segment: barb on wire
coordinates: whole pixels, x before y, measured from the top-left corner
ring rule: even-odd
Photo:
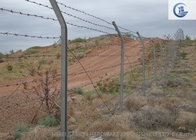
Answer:
[[[107,34],[111,34],[105,31],[100,30],[89,27],[77,25],[72,23],[66,22],[68,24],[79,28],[83,28],[95,31]]]
[[[95,16],[87,13],[78,9],[71,7],[59,2],[56,2],[59,4],[65,7],[70,9],[84,14],[90,16],[94,18],[102,21],[110,25],[111,25],[113,24],[101,18]],[[120,28],[127,31],[131,31],[122,27],[118,26]],[[112,27],[112,29],[113,29],[113,28]]]
[[[79,28],[83,28],[95,31],[103,33],[110,34],[110,33],[100,30],[88,27],[84,26],[77,25],[72,23],[66,22],[68,24]],[[44,5],[40,3],[35,2],[30,0],[25,0],[28,2],[30,2],[38,5],[41,6],[51,9],[53,9],[53,8],[46,5]],[[65,12],[61,11],[61,12],[66,14],[75,18],[78,18],[79,20],[79,17],[74,16]],[[81,19],[80,17],[80,20],[86,21],[88,20]],[[89,21],[87,22],[92,24],[92,22]],[[94,23],[94,24],[98,26],[98,24]]]
[[[57,39],[61,37],[55,37],[41,36],[35,36],[24,34],[13,33],[7,32],[0,32],[0,34],[4,35],[8,35],[19,36],[33,38],[46,39]]]
[[[113,28],[102,25],[95,23],[92,22],[81,18],[68,13],[63,11],[60,11],[63,13],[67,15],[80,20],[91,24],[97,26],[105,28],[112,30],[115,30]]]
[[[38,5],[41,6],[51,9],[52,9],[54,8],[47,6],[49,5],[43,5],[45,4],[38,3],[34,1],[29,0],[25,0],[25,1],[33,3]]]
[[[74,10],[78,12],[80,12],[84,14],[92,17],[102,21],[110,25],[111,25],[113,24],[105,20],[98,17],[92,15],[80,10],[73,8],[69,6],[66,6],[65,4],[58,2],[57,3],[66,7],[70,9]],[[114,30],[113,28],[97,24],[83,19],[72,15],[62,11],[61,12],[73,17],[89,23],[97,26],[104,27],[109,29]],[[25,0],[25,1],[30,2],[37,5],[45,7],[50,9],[54,9],[53,8],[48,6],[49,5],[43,5],[45,4],[38,3],[34,1],[29,0]],[[122,27],[118,26],[118,27],[122,29],[130,32],[131,31]],[[74,26],[74,23],[73,25],[70,23],[66,23],[71,25]],[[105,32],[101,31],[104,33],[107,33]],[[99,30],[94,30],[97,31]]]
[[[58,20],[53,18],[47,17],[46,17],[38,15],[26,13],[16,11],[3,8],[0,8],[1,11],[5,11],[13,13],[22,15],[35,17],[45,19],[54,20],[52,21],[56,21]]]
[[[57,55],[48,55],[42,54],[44,55],[28,55],[14,56],[6,56],[3,58],[8,58],[12,59],[19,58],[30,58],[35,57],[35,58],[39,57],[43,57],[47,56],[48,57],[53,57]]]
[[[92,17],[107,23],[110,24],[111,24],[111,23],[105,20],[95,16],[87,13],[78,9],[74,8],[71,7],[59,2],[56,2],[59,4],[65,7],[75,11],[80,12],[84,14]]]

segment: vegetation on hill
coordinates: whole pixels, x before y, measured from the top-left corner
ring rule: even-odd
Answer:
[[[100,136],[100,139],[141,140],[141,139],[160,140],[166,140],[170,138],[181,140],[194,137],[190,134],[196,134],[196,93],[196,65],[195,61],[196,47],[196,40],[191,40],[190,36],[186,36],[186,40],[181,42],[177,50],[176,57],[173,63],[169,66],[167,70],[159,69],[157,71],[162,77],[157,79],[157,85],[146,80],[146,96],[143,95],[140,85],[142,84],[142,72],[141,67],[137,67],[125,72],[124,79],[124,92],[123,110],[122,115],[119,111],[119,94],[120,80],[118,76],[108,78],[104,79],[102,78],[94,84],[94,89],[85,90],[81,87],[77,87],[69,91],[68,104],[68,129],[70,133],[77,130],[77,131],[89,133],[92,132],[117,132],[122,135],[114,136]],[[44,84],[49,82],[47,72],[52,65],[53,70],[60,70],[60,47],[58,44],[47,47],[32,47],[21,53],[22,58],[8,58],[11,57],[16,57],[15,53],[1,57],[4,62],[0,63],[0,68],[2,68],[0,82],[9,81],[21,77],[23,73],[28,74],[29,72],[32,76],[41,75],[47,75],[45,79],[41,81]],[[55,132],[59,132],[60,110],[60,97],[56,100],[50,98],[49,89],[54,92],[56,86],[50,85],[40,87],[39,84],[27,86],[33,88],[35,95],[39,96],[46,105],[47,113],[41,116],[37,122],[32,124],[32,129],[22,123],[16,126],[14,130],[15,138],[20,138],[21,140],[41,138],[55,139],[59,139],[61,135],[51,135]],[[77,59],[81,59],[90,50],[108,41],[108,39],[84,39],[78,38],[69,42],[68,64],[71,65],[78,61],[70,57],[74,52]],[[152,64],[154,62],[151,56],[146,66],[148,78],[154,74]],[[70,137],[69,140],[87,139],[91,139],[90,136],[79,136]],[[156,43],[157,51],[157,64],[161,65],[161,59],[160,55],[161,51]],[[38,57],[44,56],[44,54],[48,56],[38,61]],[[146,51],[150,54],[154,50],[150,49]],[[175,132],[177,136],[171,135],[171,132]],[[190,135],[184,138],[185,133]],[[10,77],[7,75],[13,75]],[[163,70],[165,74],[162,73]]]

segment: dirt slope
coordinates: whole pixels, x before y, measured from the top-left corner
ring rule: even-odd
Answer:
[[[120,51],[121,45],[121,43],[119,38],[112,38],[109,43],[114,44],[116,45],[102,45],[88,51],[87,52],[81,60],[80,58],[80,63],[78,62],[74,63],[74,64],[68,67],[68,89],[73,89],[71,88],[83,86],[90,84],[91,82],[84,70],[85,69],[93,82],[99,81],[99,80],[119,75],[120,73],[121,49]],[[125,42],[125,46],[124,69],[126,71],[132,66],[136,65],[139,60],[140,58],[141,60],[141,42],[128,38],[124,37]],[[16,86],[10,86],[6,87],[1,87],[0,96],[5,96],[8,94],[12,93],[16,88]],[[25,78],[23,77],[7,82],[0,83],[0,85],[12,84],[20,82]],[[29,76],[26,80],[27,82],[36,79],[36,76]],[[147,40],[145,46],[146,48],[150,47],[150,43]],[[23,89],[23,85],[17,89],[17,93]],[[92,88],[92,85],[88,87],[88,88]]]

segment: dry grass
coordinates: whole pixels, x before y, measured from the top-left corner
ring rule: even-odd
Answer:
[[[176,131],[193,133],[196,131],[196,115],[193,113],[184,111],[180,111],[179,116],[179,117],[174,123],[172,126],[172,128]]]
[[[177,112],[176,112],[178,107],[185,102],[185,100],[181,98],[176,97],[166,98],[167,97],[158,99],[158,103],[161,107],[162,106],[170,111],[170,112],[176,114],[174,113],[179,113]]]
[[[55,132],[59,129],[58,127],[52,128],[47,128],[39,126],[37,126],[29,132],[27,133],[22,133],[20,140],[59,140],[60,137],[56,135],[55,136]]]
[[[124,104],[127,109],[131,111],[136,111],[140,109],[142,107],[146,105],[147,105],[147,98],[142,96],[136,95],[132,95],[134,96],[130,96],[126,99]]]
[[[131,120],[134,126],[140,127],[148,129],[155,129],[169,127],[173,124],[178,117],[178,114],[171,114],[169,110],[164,108],[160,106],[155,106],[155,107],[148,109],[144,109],[134,113],[132,118]]]

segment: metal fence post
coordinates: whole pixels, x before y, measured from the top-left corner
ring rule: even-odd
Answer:
[[[163,54],[163,49],[162,51],[163,47],[162,45],[159,41],[160,50],[161,54],[161,79],[162,77],[163,73],[162,75],[163,65],[163,56],[162,52]]]
[[[142,62],[143,76],[143,84],[142,82],[143,89],[143,93],[145,97],[146,94],[146,90],[145,92],[146,88],[146,87],[145,83],[146,85],[145,81],[145,48],[143,40],[140,35],[138,31],[137,33],[138,37],[139,37],[142,44]]]
[[[158,85],[157,82],[157,70],[156,57],[156,50],[153,40],[150,40],[153,46],[153,50],[154,60],[154,76],[156,87]]]
[[[112,23],[116,30],[118,34],[121,39],[121,65],[120,80],[120,111],[122,115],[123,107],[123,88],[124,74],[124,40],[115,22],[113,21]]]
[[[62,89],[61,98],[61,140],[67,140],[68,133],[67,128],[67,27],[65,21],[61,12],[57,4],[56,0],[50,0],[50,2],[56,15],[61,26],[61,91]]]

